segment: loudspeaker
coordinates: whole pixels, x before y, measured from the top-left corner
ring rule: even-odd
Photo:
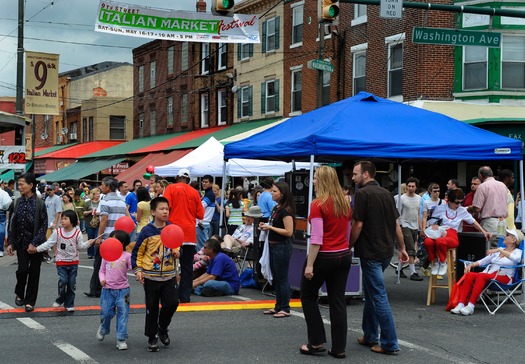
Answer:
[[[285,181],[289,184],[296,207],[296,216],[301,217],[308,218],[308,204],[309,182],[309,170],[300,170],[302,171],[289,172],[285,174]]]
[[[486,238],[482,233],[478,232],[459,232],[458,235],[459,241],[459,245],[456,251],[456,280],[458,280],[463,276],[464,272],[464,263],[459,260],[475,261],[485,257],[486,253]]]

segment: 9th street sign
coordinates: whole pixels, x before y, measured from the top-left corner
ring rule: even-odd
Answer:
[[[413,43],[436,44],[458,46],[481,46],[493,48],[500,48],[501,44],[501,33],[492,32],[474,31],[454,29],[438,28],[413,27],[412,40]]]

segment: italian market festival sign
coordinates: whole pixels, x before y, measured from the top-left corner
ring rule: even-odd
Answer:
[[[26,67],[25,96],[25,113],[39,115],[59,115],[58,98],[58,77],[59,55],[54,54],[26,51]]]
[[[457,29],[435,28],[413,27],[412,42],[414,43],[437,44],[459,46],[480,46],[494,48],[500,48],[501,44],[501,33],[480,31],[473,31]]]
[[[260,43],[258,15],[236,14],[232,17],[215,16],[209,13],[171,10],[161,10],[109,1],[100,1],[97,18],[94,31],[138,37],[182,41],[226,43]]]

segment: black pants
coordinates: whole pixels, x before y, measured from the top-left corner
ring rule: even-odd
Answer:
[[[144,334],[149,338],[154,337],[157,333],[157,328],[167,329],[171,322],[173,316],[177,309],[179,303],[176,277],[166,281],[155,281],[148,279],[144,279],[144,284],[146,311],[145,328]],[[159,301],[162,307],[159,314]]]
[[[99,246],[96,250],[93,263],[93,273],[90,282],[90,288],[89,293],[94,294],[92,295],[100,296],[101,292],[101,288],[99,277],[99,271],[101,266],[102,258],[100,254],[100,248]]]
[[[182,302],[189,302],[190,299],[193,281],[193,258],[196,253],[196,247],[193,245],[182,245],[181,250],[180,262],[181,272],[181,276],[179,292],[179,297]]]
[[[350,251],[341,251],[343,252],[325,253],[318,253],[317,257],[314,263],[313,277],[310,281],[302,276],[301,291],[301,300],[307,327],[308,343],[315,346],[327,343],[324,325],[318,305],[319,290],[325,282],[330,312],[332,347],[331,349],[333,353],[341,353],[346,352],[347,324],[347,315],[345,297],[345,292],[347,279],[351,265],[351,255]]]
[[[24,304],[28,304],[34,306],[36,303],[38,293],[41,264],[43,259],[43,253],[29,254],[25,248],[17,249],[18,267],[16,274],[17,282],[15,288],[15,294],[22,300]]]

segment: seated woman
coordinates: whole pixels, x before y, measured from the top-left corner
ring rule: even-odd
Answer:
[[[242,247],[247,247],[253,244],[253,230],[254,218],[258,218],[262,217],[261,209],[257,206],[251,206],[248,211],[244,213],[245,219],[245,223],[237,227],[235,231],[232,235],[228,234],[224,236],[224,240],[221,244],[221,247],[224,251],[238,253]]]
[[[508,284],[512,282],[515,272],[515,268],[501,268],[507,266],[514,266],[520,263],[522,253],[520,249],[517,249],[520,243],[519,237],[517,231],[506,229],[507,234],[504,239],[505,248],[498,248],[487,250],[487,256],[465,267],[465,272],[466,276],[460,288],[460,299],[459,303],[455,308],[450,311],[454,314],[473,315],[475,304],[481,293],[489,281],[494,279],[504,284]],[[480,266],[487,266],[483,272],[471,272],[472,268]]]
[[[458,248],[459,242],[457,231],[462,221],[472,224],[476,229],[484,234],[489,241],[491,234],[483,229],[476,220],[472,216],[465,207],[461,206],[464,198],[464,192],[460,189],[450,190],[448,203],[436,206],[432,214],[433,221],[441,221],[441,226],[446,228],[446,236],[434,239],[429,237],[425,237],[424,244],[428,254],[428,259],[433,262],[433,267],[431,271],[431,275],[438,275],[442,276],[447,273],[446,254],[448,249]],[[439,226],[435,224],[430,226],[434,230],[438,230]]]

